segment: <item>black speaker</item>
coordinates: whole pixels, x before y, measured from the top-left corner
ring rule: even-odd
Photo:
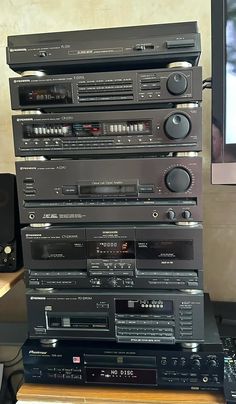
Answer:
[[[20,227],[18,206],[16,182],[16,178],[14,174],[0,173],[0,272],[14,272],[22,266],[22,253],[20,233]]]

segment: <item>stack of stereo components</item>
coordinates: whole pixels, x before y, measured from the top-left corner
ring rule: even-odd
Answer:
[[[26,158],[16,162],[17,183],[22,233],[24,263],[26,270],[29,338],[23,350],[26,381],[46,383],[138,385],[211,389],[221,388],[223,380],[222,350],[216,331],[204,331],[203,263],[202,250],[202,186],[201,157],[197,156],[202,146],[201,100],[202,96],[202,69],[198,65],[200,54],[200,36],[195,22],[17,36],[8,38],[7,58],[9,66],[22,76],[10,79],[12,109],[25,112],[13,117],[13,131],[16,157]],[[214,341],[205,340],[210,334]]]

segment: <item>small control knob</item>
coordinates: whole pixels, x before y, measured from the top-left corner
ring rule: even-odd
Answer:
[[[179,113],[180,114],[175,113],[177,114],[173,114],[167,118],[164,128],[165,128],[165,132],[168,137],[172,139],[182,139],[186,137],[189,133],[191,127],[189,119],[184,115]]]
[[[212,359],[211,358],[208,362],[208,366],[211,368],[214,368],[218,365],[217,364],[216,360]]]
[[[189,210],[185,210],[182,214],[183,218],[188,220],[189,219],[191,218],[191,212]]]
[[[201,363],[199,359],[195,358],[197,359],[193,359],[192,362],[192,367],[196,368],[200,368],[201,367]]]
[[[188,83],[187,79],[185,75],[181,73],[171,73],[166,83],[167,89],[171,94],[176,95],[180,95],[184,93],[186,91]]]
[[[4,249],[4,253],[8,255],[11,254],[12,250],[11,246],[6,246]]]
[[[191,183],[191,177],[189,173],[186,169],[180,167],[176,167],[176,168],[171,169],[167,174],[165,179],[168,189],[173,192],[184,192],[190,187]]]
[[[167,364],[167,359],[166,358],[162,358],[161,360],[161,364],[162,366],[166,366]]]
[[[115,278],[111,278],[109,279],[109,283],[112,287],[116,287],[118,282],[117,283],[117,279]]]
[[[173,210],[169,210],[167,213],[167,215],[168,219],[173,220],[175,219],[175,212]]]

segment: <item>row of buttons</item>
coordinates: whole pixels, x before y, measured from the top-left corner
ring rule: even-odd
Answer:
[[[71,380],[69,379],[78,380],[82,380],[82,375],[78,375],[70,374],[69,375],[65,374],[53,374],[47,373],[47,377],[50,379],[64,379]]]
[[[116,270],[115,272],[111,271],[91,271],[88,273],[92,276],[117,276],[115,275],[124,276],[130,276],[134,273],[131,271],[118,271]]]
[[[159,319],[164,321],[165,319],[168,320],[173,320],[173,316],[171,315],[167,315],[161,314],[163,315],[147,314],[138,314],[140,315],[134,314],[128,314],[130,315],[124,314],[116,314],[116,319],[121,319],[126,318],[127,320],[130,319],[135,319],[139,320],[142,319],[146,319],[151,321],[153,319]]]
[[[103,269],[103,268],[108,270],[111,269],[134,269],[134,264],[116,263],[107,263],[104,262],[100,263],[89,263],[91,264],[89,266],[91,270],[99,269]]]
[[[150,90],[160,90],[161,88],[160,83],[160,79],[159,81],[150,83],[142,83],[141,81],[140,89],[141,91]]]
[[[173,326],[174,328],[174,321],[164,321],[158,320],[160,321],[154,320],[116,320],[116,324],[123,325],[145,325],[143,326],[148,325],[151,327],[157,325],[155,326]],[[168,328],[165,329],[169,329],[169,327]]]
[[[165,338],[172,338],[173,336],[173,334],[171,333],[163,333],[159,332],[154,333],[150,332],[144,333],[146,332],[137,332],[139,331],[131,332],[128,331],[124,332],[118,331],[117,334],[118,337],[123,336],[131,337],[135,336],[140,337],[146,337]]]
[[[157,91],[153,92],[149,92],[145,93],[141,92],[139,94],[139,100],[157,99],[160,97],[160,92],[156,92]]]
[[[114,85],[109,85],[103,86],[99,85],[93,86],[78,86],[78,91],[81,92],[90,92],[94,93],[96,92],[100,92],[115,91],[122,91],[133,90],[133,85],[131,84],[126,84],[124,85],[118,84]]]
[[[131,95],[118,95],[102,96],[96,95],[98,96],[87,96],[89,97],[82,96],[78,97],[78,101],[81,102],[88,102],[109,101],[120,101],[133,100],[135,96]]]
[[[131,83],[133,82],[131,78],[118,78],[116,79],[108,79],[102,80],[104,79],[94,80],[80,80],[78,81],[78,85],[89,85],[93,84],[94,85],[98,85],[110,83],[122,83],[126,84],[127,83]]]

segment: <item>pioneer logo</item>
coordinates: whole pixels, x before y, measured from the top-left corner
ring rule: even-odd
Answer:
[[[26,238],[38,237],[42,237],[42,234],[26,234]]]
[[[74,234],[76,235],[62,235],[61,237],[64,239],[72,239],[76,238],[77,240],[78,236],[79,235]]]
[[[27,83],[31,81],[28,79],[23,79],[25,80],[21,79],[23,80],[17,79],[12,82],[17,83]]]
[[[31,295],[30,300],[46,300],[46,297],[36,297],[32,296]]]
[[[47,350],[46,352],[44,351],[37,351],[31,350],[30,349],[29,354],[38,355],[46,355],[47,354]]]
[[[17,118],[17,122],[31,121],[33,121],[33,118]]]
[[[10,48],[9,51],[12,52],[25,52],[28,50],[26,48],[22,48],[14,49]]]
[[[34,167],[20,167],[20,170],[35,170],[38,168]]]

